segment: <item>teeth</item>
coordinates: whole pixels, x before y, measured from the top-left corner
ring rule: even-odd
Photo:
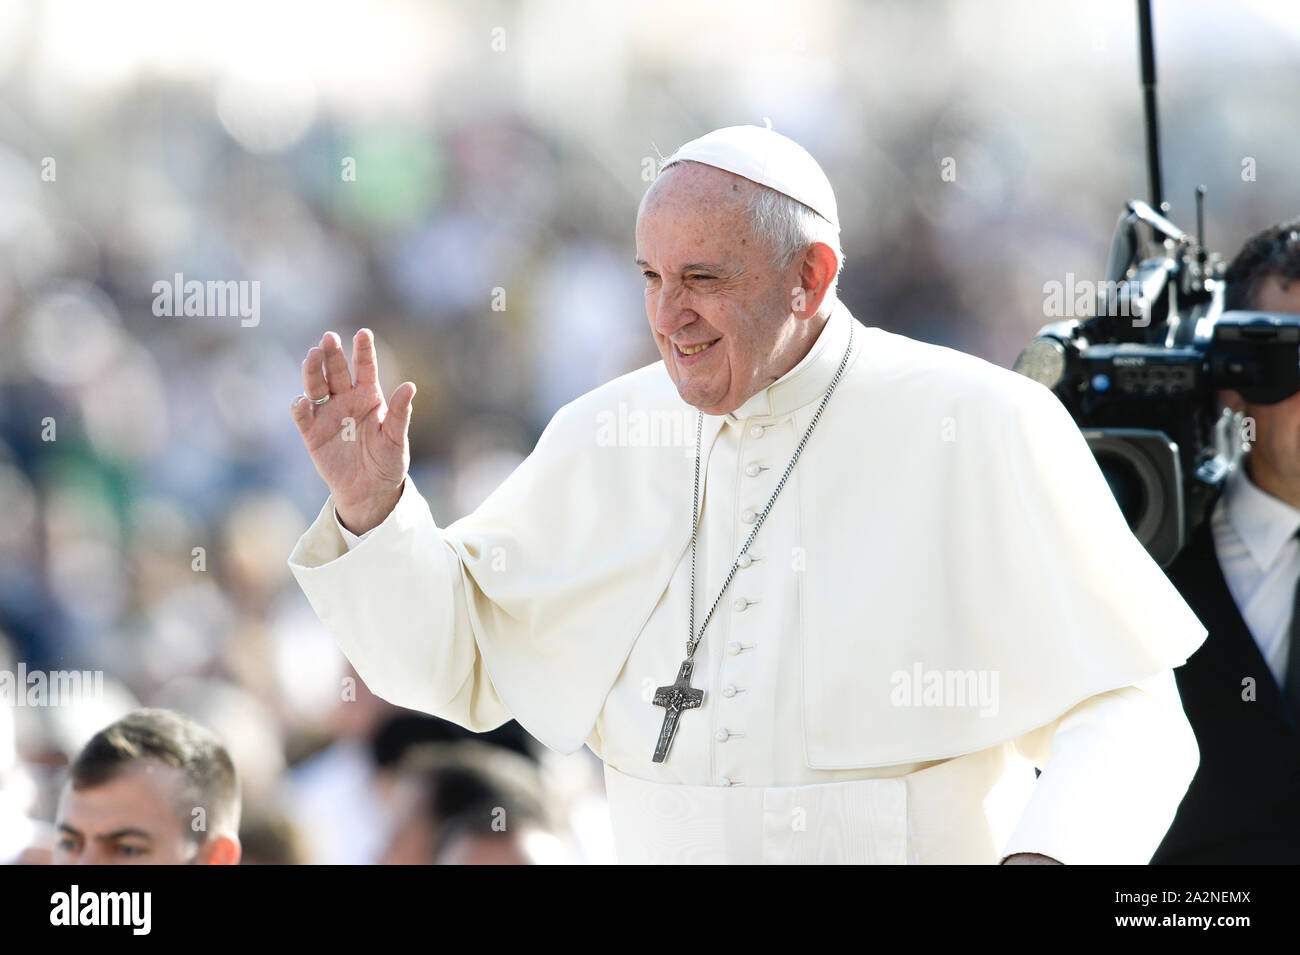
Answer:
[[[711,346],[712,342],[690,347],[684,347],[678,346],[681,352],[686,355],[690,355],[698,353],[706,349]]]

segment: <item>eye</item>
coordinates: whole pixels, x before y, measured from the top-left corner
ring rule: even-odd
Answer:
[[[642,274],[644,278],[648,283],[658,278],[657,273],[649,270],[644,270]]]
[[[63,836],[58,841],[58,848],[64,851],[73,852],[79,848],[79,844],[77,840],[70,836]]]
[[[119,854],[131,857],[136,857],[144,855],[146,851],[144,847],[132,845],[119,845],[118,850]]]

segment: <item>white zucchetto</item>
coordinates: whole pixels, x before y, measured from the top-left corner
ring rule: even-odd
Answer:
[[[717,129],[683,145],[665,161],[664,166],[680,160],[691,160],[730,172],[775,190],[811,208],[838,229],[839,225],[836,201],[830,182],[816,160],[799,144],[769,128],[750,125],[741,125]]]

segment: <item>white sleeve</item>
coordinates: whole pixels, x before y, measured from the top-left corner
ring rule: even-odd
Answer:
[[[1147,864],[1167,832],[1200,762],[1196,738],[1184,713],[1172,669],[1148,680],[1092,697],[1079,704],[1054,723],[1017,739],[1016,747],[1042,770],[1032,795],[1000,858],[1019,853],[1040,853],[1067,864]]]
[[[287,563],[323,624],[373,693],[397,705],[439,716],[477,732],[493,729],[511,718],[488,674],[467,608],[463,568],[460,559],[435,523],[428,506],[408,476],[396,507],[382,523],[351,543],[337,519],[332,496],[297,543]]]

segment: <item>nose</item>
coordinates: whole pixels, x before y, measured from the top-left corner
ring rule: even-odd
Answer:
[[[651,321],[653,329],[661,336],[669,338],[682,328],[694,321],[698,316],[687,304],[684,293],[680,286],[666,283],[658,291],[649,306],[652,310]]]

